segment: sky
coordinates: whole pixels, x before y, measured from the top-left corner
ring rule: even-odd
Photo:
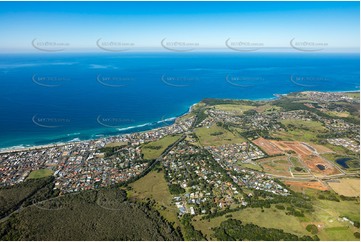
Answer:
[[[329,50],[350,51],[359,51],[360,35],[360,9],[359,2],[0,2],[0,52],[33,52],[45,50],[56,51],[112,51],[173,50],[177,51],[202,50],[213,51],[234,48],[242,51],[264,49],[292,49],[291,46],[311,50],[320,48]]]

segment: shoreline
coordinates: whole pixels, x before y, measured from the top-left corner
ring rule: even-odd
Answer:
[[[178,116],[168,118],[153,122],[150,122],[134,126],[127,127],[123,128],[115,128],[119,131],[125,131],[133,129],[140,128],[148,126],[153,126],[161,123],[165,124],[155,128],[152,128],[142,131],[129,132],[117,134],[109,135],[102,135],[101,137],[97,137],[86,139],[80,140],[79,138],[75,138],[69,141],[52,143],[41,145],[24,145],[22,144],[8,147],[0,148],[0,154],[20,152],[35,150],[47,148],[58,147],[64,146],[70,144],[78,144],[78,143],[94,141],[115,137],[137,133],[142,133],[147,132],[172,125],[176,122],[176,120],[188,114],[192,111],[192,107],[199,103],[198,102],[191,105],[186,112]],[[166,122],[172,122],[171,124]]]
[[[91,141],[95,141],[109,138],[114,137],[136,133],[142,133],[147,132],[172,125],[180,118],[192,112],[192,108],[203,100],[200,101],[189,106],[188,110],[182,114],[178,116],[160,120],[159,121],[151,122],[134,126],[127,127],[121,128],[117,128],[118,131],[125,131],[133,129],[138,128],[155,125],[162,123],[166,125],[159,126],[161,127],[152,128],[142,131],[129,132],[113,135],[106,135],[99,137],[81,140],[79,138],[75,138],[69,141],[52,143],[41,145],[24,145],[22,144],[8,147],[0,148],[0,154],[29,151],[47,148],[57,147],[64,146],[70,144],[75,144],[83,142]],[[213,99],[228,100],[236,100],[261,101],[272,101],[277,99],[283,96],[290,94],[289,92],[285,94],[273,94],[273,97],[266,98],[252,99],[254,100],[246,99],[222,98],[215,98]],[[303,91],[293,92],[291,93],[313,92],[336,93],[359,93],[360,90],[336,91],[312,91]],[[170,120],[173,124],[167,124]]]

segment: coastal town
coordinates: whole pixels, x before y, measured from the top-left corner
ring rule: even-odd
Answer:
[[[172,1],[117,0],[113,1],[11,1],[0,1],[0,111],[0,241],[360,241],[360,146],[361,142],[360,69],[360,1],[273,0],[199,1],[194,0]]]
[[[171,125],[145,132],[136,133],[110,137],[94,140],[69,143],[43,148],[26,150],[15,152],[5,152],[0,154],[0,184],[3,186],[13,185],[24,181],[33,170],[46,169],[50,169],[56,178],[54,189],[59,189],[62,193],[66,193],[92,189],[100,187],[105,187],[123,182],[137,176],[147,168],[148,163],[143,160],[140,148],[142,144],[160,139],[166,136],[181,133],[187,131],[192,124],[193,118],[189,118]],[[107,157],[104,148],[115,145],[122,148],[118,149],[115,157]]]
[[[326,112],[347,112],[338,106],[332,109],[329,102],[342,100],[348,103],[358,103],[353,99],[340,94],[311,92],[297,94],[291,98],[309,98],[312,102],[299,103],[306,108],[298,110],[281,110],[278,105],[271,106],[263,102],[261,107],[257,102],[242,104],[240,109],[230,109],[225,105],[209,105],[206,110],[203,106],[195,106],[186,114],[166,126],[148,131],[101,138],[93,140],[66,143],[11,152],[7,151],[0,153],[0,186],[10,186],[21,183],[29,179],[31,173],[38,170],[49,170],[55,178],[54,189],[63,194],[95,189],[123,184],[144,174],[157,163],[163,168],[166,180],[179,216],[186,214],[195,215],[210,214],[227,209],[247,207],[247,197],[252,196],[252,191],[262,191],[281,196],[290,196],[290,189],[276,179],[279,175],[260,169],[256,169],[273,157],[288,155],[290,160],[293,154],[298,154],[298,170],[308,170],[315,177],[324,172],[307,163],[309,157],[317,151],[307,142],[297,143],[293,142],[281,143],[279,136],[287,131],[300,129],[291,120],[295,120],[299,123],[317,123],[320,135],[327,137],[321,142],[344,148],[352,153],[359,154],[358,131],[358,124],[333,116],[321,115]],[[174,135],[179,135],[175,142],[167,144],[160,156],[145,160],[144,151],[147,144],[152,152],[162,148],[152,143]],[[338,174],[336,170],[326,174],[327,168],[323,176]],[[303,132],[308,132],[309,126],[302,126]],[[198,118],[201,111],[205,114],[202,119]],[[320,165],[323,158],[317,154]],[[290,172],[296,167],[289,167]],[[208,135],[206,141],[202,136]],[[313,147],[322,148],[320,144]],[[278,139],[272,140],[272,135]]]

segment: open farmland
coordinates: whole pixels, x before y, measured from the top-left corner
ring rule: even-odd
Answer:
[[[270,228],[274,228],[283,229],[290,232],[300,235],[308,234],[307,232],[299,222],[297,217],[286,215],[285,212],[274,208],[268,208],[264,209],[258,208],[247,208],[239,211],[229,213],[234,219],[238,219],[246,223],[251,223],[256,224],[263,227]],[[224,221],[227,220],[227,215],[223,215],[209,220],[201,220],[197,217],[195,222],[193,222],[195,228],[203,232],[204,235],[210,240],[214,240],[213,235],[214,231],[211,229],[218,226]]]
[[[204,146],[217,146],[225,144],[229,144],[240,143],[244,142],[246,140],[244,138],[238,135],[236,135],[220,126],[214,125],[210,127],[195,128],[195,132],[196,134],[199,139],[199,142]]]
[[[303,120],[291,119],[285,119],[287,120],[283,120],[280,122],[288,127],[288,128],[293,129],[298,129],[314,131],[321,132],[325,132],[326,130],[322,123],[316,121],[306,120],[308,121]]]
[[[359,179],[345,178],[344,179],[340,179],[335,181],[332,181],[328,182],[328,184],[334,191],[340,195],[346,196],[349,197],[355,197],[360,196],[360,181]]]

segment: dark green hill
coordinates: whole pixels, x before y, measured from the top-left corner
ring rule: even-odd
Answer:
[[[126,194],[123,190],[116,189],[111,190],[89,191],[60,197],[31,205],[23,209],[11,217],[0,225],[0,239],[3,240],[182,240],[181,235],[167,222],[160,216],[158,212],[151,209],[147,204],[133,203],[127,201]]]

